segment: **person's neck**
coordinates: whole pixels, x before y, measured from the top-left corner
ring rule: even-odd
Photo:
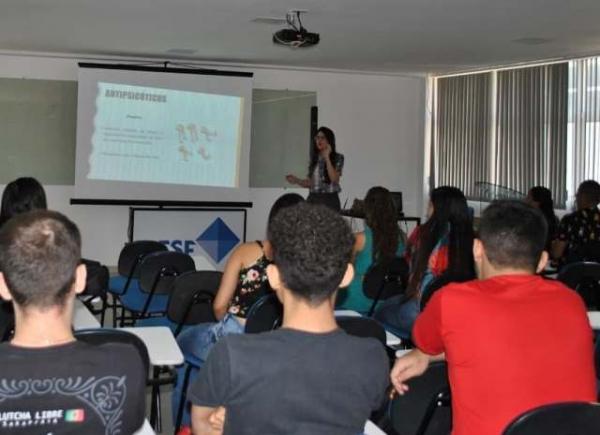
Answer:
[[[480,279],[488,279],[500,276],[519,275],[530,275],[532,276],[536,274],[529,269],[513,268],[500,268],[486,267],[480,275]]]
[[[40,348],[54,346],[71,342],[75,340],[72,331],[71,323],[72,321],[72,302],[71,302],[62,307],[52,307],[46,310],[42,310],[35,308],[29,308],[25,310],[19,307],[15,307],[15,333],[11,342],[14,346],[33,348]]]
[[[283,322],[282,327],[313,333],[325,333],[334,331],[338,328],[334,314],[332,301],[327,300],[317,306],[312,306],[302,300],[289,296],[283,302],[284,307]]]

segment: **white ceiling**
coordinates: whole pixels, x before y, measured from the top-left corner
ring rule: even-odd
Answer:
[[[0,0],[0,50],[152,57],[164,59],[184,58],[188,59],[331,69],[343,69],[400,73],[434,72],[440,73],[567,56],[580,56],[600,53],[600,0]],[[321,33],[321,43],[316,47],[296,50],[274,45],[271,40],[272,33],[283,26],[250,22],[258,16],[284,16],[286,11],[293,8],[309,10],[303,21],[307,30]],[[536,45],[514,42],[523,38],[542,38],[550,41]],[[171,49],[196,50],[193,55],[185,56],[168,54]]]

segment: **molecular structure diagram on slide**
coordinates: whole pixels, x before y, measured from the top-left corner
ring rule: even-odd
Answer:
[[[204,160],[210,160],[211,156],[207,149],[208,143],[212,142],[213,138],[217,137],[217,132],[216,128],[211,131],[208,127],[190,123],[186,125],[179,123],[175,127],[178,134],[179,144],[178,151],[181,155],[183,161],[189,161],[194,153],[194,145],[195,147],[195,152]],[[203,140],[200,140],[200,136],[204,136]]]

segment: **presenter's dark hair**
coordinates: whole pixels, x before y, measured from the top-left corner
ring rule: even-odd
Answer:
[[[314,306],[318,305],[331,296],[337,289],[351,260],[354,238],[349,226],[338,213],[322,205],[310,204],[304,202],[281,210],[275,217],[269,228],[269,239],[273,248],[273,259],[280,272],[284,285],[294,294]]]
[[[44,189],[40,183],[34,178],[30,177],[21,177],[9,183],[5,188],[2,197],[0,213],[0,226],[14,216],[31,210],[40,209],[47,209],[47,203]]]
[[[317,130],[317,134],[321,133],[324,135],[331,147],[331,151],[330,158],[333,165],[335,166],[338,158],[338,154],[336,151],[336,141],[334,132],[329,127],[322,126]],[[319,152],[316,148],[316,143],[313,142],[313,147],[311,151],[311,160],[309,165],[308,178],[311,178],[314,170],[317,164],[319,156]],[[329,184],[331,181],[327,171],[325,171],[325,182]]]
[[[484,210],[481,219],[479,231],[479,238],[483,244],[490,263],[495,266],[521,269],[536,270],[539,260],[546,243],[547,223],[545,218],[540,210],[521,201],[505,200],[494,202]]]
[[[44,210],[34,210],[19,215],[7,222],[0,230],[0,269],[3,274],[8,288],[16,304],[23,308],[33,307],[41,309],[64,305],[65,298],[74,283],[75,273],[81,257],[81,237],[76,225],[60,213]]]
[[[472,221],[464,194],[460,189],[449,186],[441,186],[433,190],[430,194],[430,199],[433,206],[433,213],[426,223],[419,227],[419,236],[418,245],[411,266],[411,273],[407,295],[416,296],[421,290],[421,282],[428,265],[430,254],[442,239],[447,236],[448,246],[448,268],[444,273],[454,281],[463,281],[471,279],[475,276],[472,248],[474,235],[472,225]]]
[[[400,233],[397,222],[397,212],[391,195],[387,188],[379,186],[370,188],[365,197],[364,204],[366,223],[373,233],[373,260],[384,263],[390,261],[395,255],[397,250]]]
[[[296,193],[286,193],[278,198],[273,204],[270,211],[268,218],[268,224],[270,224],[275,216],[276,216],[278,212],[284,208],[291,206],[304,201],[304,198],[300,195]]]

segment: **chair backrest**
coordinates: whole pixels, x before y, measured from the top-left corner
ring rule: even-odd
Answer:
[[[139,287],[144,292],[158,294],[166,294],[170,293],[174,281],[176,277],[186,272],[195,270],[195,264],[193,260],[189,255],[179,252],[165,251],[167,252],[156,252],[146,255],[139,267]]]
[[[130,277],[135,279],[139,278],[139,268],[137,267],[145,256],[151,253],[156,252],[167,251],[167,247],[163,244],[157,241],[143,240],[126,243],[122,250],[121,250],[118,261],[118,274],[125,277]]]
[[[245,326],[245,333],[259,333],[269,331],[277,328],[281,325],[283,317],[283,307],[275,293],[270,293],[259,298],[248,311]]]
[[[107,291],[109,282],[109,272],[108,268],[97,261],[88,259],[82,259],[81,261],[86,267],[87,272],[86,281],[86,286],[81,295],[94,296],[104,297]]]
[[[400,257],[396,257],[386,264],[375,263],[371,266],[365,275],[363,281],[363,293],[371,299],[384,300],[394,296],[402,294],[406,289],[408,281],[409,267],[405,259]]]
[[[562,268],[558,274],[557,279],[574,290],[577,290],[578,286],[587,281],[600,281],[600,263],[592,262],[577,262],[566,265]]]
[[[585,302],[588,309],[600,309],[600,263],[590,262],[576,262],[564,266],[559,272],[557,279],[569,287],[578,292]]]
[[[100,345],[108,343],[122,343],[134,346],[138,352],[144,365],[145,373],[148,373],[149,367],[150,365],[148,351],[144,342],[139,337],[132,333],[127,331],[115,329],[85,329],[75,331],[74,335],[77,340],[93,345]]]
[[[600,404],[583,402],[567,402],[547,405],[535,408],[520,415],[505,428],[503,435],[534,435],[543,434],[566,435],[594,435],[600,433]]]
[[[386,346],[386,335],[385,330],[381,324],[371,318],[354,316],[336,316],[336,321],[339,327],[344,330],[347,334],[360,337],[368,337],[377,339],[384,346]]]
[[[451,410],[448,403],[449,387],[446,362],[435,362],[430,365],[425,373],[408,381],[409,391],[404,395],[395,397],[390,406],[390,418],[394,429],[398,434],[441,435],[446,435],[450,433],[452,425]]]
[[[222,272],[218,271],[190,271],[177,276],[173,282],[173,286],[168,305],[167,311],[167,315],[170,320],[180,326],[208,322],[217,322],[213,310],[213,302],[219,287],[222,276]]]

